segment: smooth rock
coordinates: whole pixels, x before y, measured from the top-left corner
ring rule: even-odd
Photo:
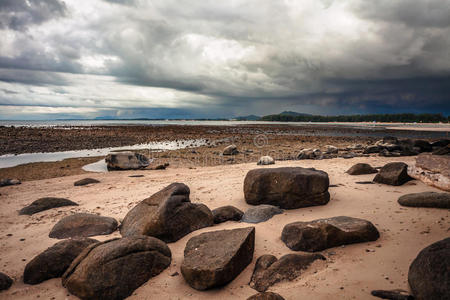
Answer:
[[[285,225],[283,229],[281,239],[291,250],[313,252],[348,244],[373,241],[377,240],[380,236],[378,231],[374,225],[370,222],[362,219],[344,216],[332,217],[334,218],[320,219],[307,222],[296,222]]]
[[[412,179],[408,174],[407,169],[408,171],[408,165],[402,162],[391,162],[382,167],[379,172],[375,177],[373,181],[379,183],[396,186],[402,185],[408,181]]]
[[[0,291],[9,289],[11,286],[13,282],[13,280],[7,275],[1,272],[0,273]]]
[[[366,154],[377,153],[383,148],[381,148],[377,145],[372,145],[365,147],[363,153]]]
[[[101,182],[97,180],[92,178],[85,178],[80,180],[79,180],[74,183],[74,186],[83,186],[85,185],[98,183]]]
[[[339,151],[337,147],[332,145],[326,145],[325,148],[325,153],[328,154],[337,154]]]
[[[270,156],[262,156],[257,163],[257,165],[268,165],[275,164],[275,160]]]
[[[60,239],[78,237],[87,237],[101,235],[106,235],[110,234],[116,230],[118,226],[118,222],[114,218],[101,216],[94,214],[78,213],[73,215],[67,216],[63,218],[57,223],[53,227],[49,235],[50,238],[55,238]]]
[[[237,145],[230,145],[228,146],[224,149],[222,154],[227,156],[232,155],[237,155],[239,152],[236,146]]]
[[[324,256],[320,254],[286,254],[278,260],[274,255],[264,255],[258,258],[256,262],[253,274],[250,282],[250,286],[258,291],[263,292],[267,290],[271,286],[278,282],[286,280],[291,281],[299,277],[304,270],[317,259],[325,260]]]
[[[190,192],[189,187],[182,183],[173,183],[141,202],[128,212],[123,221],[120,230],[122,236],[141,235],[146,235],[155,237],[167,242],[174,242],[191,232],[214,224],[214,218],[212,213],[206,205],[202,204],[195,204],[190,202],[189,196]]]
[[[423,249],[414,260],[410,266],[408,276],[408,280],[413,296],[419,300],[433,300],[450,299],[450,238],[446,238],[431,245]]]
[[[16,185],[21,184],[21,181],[17,179],[1,179],[0,182],[0,187],[8,186],[12,185]]]
[[[239,221],[241,220],[244,213],[239,209],[233,206],[227,205],[229,206],[225,206],[214,209],[212,212],[214,219],[214,223],[217,224],[222,223],[228,221]]]
[[[431,152],[432,150],[432,146],[428,141],[422,140],[415,140],[414,143],[414,147],[419,148],[419,151],[422,152]]]
[[[37,284],[49,279],[54,278],[61,277],[77,256],[88,246],[98,242],[97,240],[88,238],[77,238],[60,241],[35,257],[26,265],[23,278],[25,284]]]
[[[37,200],[36,200],[29,205],[23,208],[19,211],[19,215],[32,215],[39,212],[54,208],[62,207],[67,206],[78,206],[78,204],[70,200],[64,198],[48,197],[44,197],[46,198],[41,198]]]
[[[408,174],[412,177],[421,181],[429,185],[434,186],[441,189],[446,191],[450,191],[450,156],[442,155],[434,155],[427,153],[421,153],[416,159],[415,165],[409,166],[408,169]]]
[[[304,159],[321,159],[323,158],[323,154],[320,149],[304,149],[300,151],[297,157],[297,159],[301,160]]]
[[[145,168],[150,165],[149,159],[144,155],[138,153],[130,152],[120,152],[116,153],[111,153],[106,156],[105,161],[106,161],[108,170],[132,170],[141,169]]]
[[[255,227],[248,227],[230,230],[223,230],[203,233],[190,239],[187,243],[184,253],[184,259],[181,268],[181,273],[188,284],[195,289],[200,290],[204,290],[225,285],[238,276],[251,262],[253,257],[255,238]]]
[[[398,203],[403,206],[416,207],[442,208],[450,209],[450,193],[423,192],[421,193],[416,193],[404,195],[398,199]]]
[[[415,298],[406,291],[398,289],[394,290],[373,290],[370,295],[380,298],[384,299],[397,300],[412,300]]]
[[[259,293],[251,296],[246,300],[284,300],[284,298],[280,295],[276,293],[270,292],[261,292]]]
[[[123,299],[131,295],[133,291],[153,277],[159,274],[171,264],[171,252],[167,245],[162,241],[152,237],[142,236],[135,236],[118,239],[114,239],[88,246],[72,263],[62,277],[62,285],[67,288],[70,293],[82,299],[109,299],[114,300]]]
[[[270,219],[275,215],[284,213],[283,212],[283,210],[278,207],[270,205],[263,204],[255,207],[253,207],[247,210],[244,214],[241,221],[247,223],[257,223],[264,222]]]
[[[327,204],[330,198],[328,190],[329,182],[328,174],[322,171],[297,167],[284,167],[282,168],[267,168],[255,169],[248,172],[244,181],[244,193],[246,202],[253,205],[268,204],[280,207],[286,209],[290,209]]]
[[[349,174],[350,175],[356,175],[371,174],[379,172],[367,163],[358,163],[354,165],[350,168],[350,169],[345,172]]]

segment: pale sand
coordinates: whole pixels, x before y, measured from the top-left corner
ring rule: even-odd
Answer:
[[[286,223],[343,215],[362,218],[372,221],[380,231],[381,237],[378,241],[351,245],[329,249],[323,252],[328,261],[316,263],[296,281],[279,283],[269,289],[288,299],[376,299],[369,295],[372,289],[408,289],[407,276],[409,266],[420,250],[432,243],[449,236],[449,211],[441,209],[409,208],[398,206],[397,197],[408,193],[438,190],[415,180],[400,187],[374,184],[370,185],[358,185],[353,182],[372,180],[374,175],[350,176],[343,172],[357,162],[367,162],[375,166],[381,166],[390,161],[414,162],[414,157],[390,158],[366,158],[322,160],[318,161],[309,160],[278,162],[273,167],[290,166],[314,167],[329,173],[331,184],[340,184],[330,188],[331,200],[327,205],[286,211],[264,223],[256,224],[256,242],[253,262],[233,281],[223,288],[203,292],[194,290],[187,285],[181,275],[172,277],[173,272],[178,272],[183,258],[183,250],[188,239],[202,232],[250,226],[250,224],[229,222],[194,232],[175,243],[169,244],[173,258],[171,266],[136,290],[130,299],[244,299],[257,292],[248,286],[256,259],[262,254],[273,254],[278,257],[291,252],[280,240],[282,228]],[[10,290],[0,293],[0,299],[35,299],[39,295],[41,299],[76,299],[63,288],[59,277],[37,285],[27,285],[22,282],[22,274],[27,261],[59,240],[47,238],[49,231],[56,222],[71,211],[98,213],[121,220],[136,203],[175,181],[186,183],[191,189],[191,201],[204,203],[212,209],[231,204],[245,211],[250,206],[245,203],[243,193],[243,179],[248,170],[258,167],[254,163],[222,166],[191,169],[170,169],[163,171],[132,171],[89,175],[102,183],[83,187],[74,187],[73,182],[87,176],[82,175],[27,182],[20,185],[0,189],[0,254],[0,270],[10,275],[15,281]],[[18,216],[17,210],[43,196],[66,197],[79,203],[79,207],[57,208],[31,216]],[[120,236],[117,232],[109,236],[96,237],[101,240]],[[144,178],[128,178],[132,174],[145,174]],[[367,248],[376,252],[366,252]]]

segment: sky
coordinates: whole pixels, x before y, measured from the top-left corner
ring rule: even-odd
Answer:
[[[119,118],[225,118],[252,114],[263,115],[278,113],[285,110],[324,115],[413,112],[450,114],[450,0],[278,0],[221,0],[0,0],[0,119],[41,119],[110,117]]]

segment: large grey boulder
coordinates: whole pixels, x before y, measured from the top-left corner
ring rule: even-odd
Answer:
[[[348,244],[373,241],[378,239],[380,235],[375,226],[370,222],[362,219],[344,216],[332,217],[334,218],[320,219],[307,222],[296,222],[288,224],[283,228],[281,239],[291,250],[313,252]]]
[[[419,300],[433,300],[450,299],[450,238],[446,238],[431,245],[423,249],[414,260],[410,266],[408,276],[408,280],[413,296]]]
[[[283,212],[283,210],[273,205],[262,204],[255,207],[249,208],[244,214],[241,221],[247,223],[257,223],[264,222],[270,219],[275,215],[284,213]]]
[[[101,235],[106,235],[110,234],[116,230],[118,226],[118,222],[114,218],[101,216],[94,214],[78,213],[73,215],[67,216],[63,218],[55,224],[49,234],[49,238],[54,238],[61,239],[77,237],[87,237]]]
[[[354,165],[351,168],[345,172],[349,174],[350,175],[360,175],[377,173],[378,171],[368,164],[366,163],[358,163]]]
[[[150,165],[150,160],[144,155],[138,153],[130,152],[119,152],[115,153],[111,153],[106,156],[105,160],[107,164],[107,170],[130,170],[141,169],[145,168]]]
[[[67,206],[78,206],[78,204],[68,199],[63,198],[51,197],[46,197],[36,200],[29,205],[23,208],[19,211],[19,215],[32,215],[39,212],[54,208],[62,207]]]
[[[160,273],[170,265],[171,261],[171,252],[167,245],[162,241],[152,237],[142,236],[135,236],[118,239],[114,239],[88,246],[72,263],[62,277],[62,284],[74,295],[82,299],[109,299],[114,300],[123,299],[131,295],[133,291],[150,279]]]
[[[122,236],[143,235],[152,236],[160,239],[166,242],[174,242],[191,232],[214,224],[214,218],[212,213],[206,205],[191,203],[189,197],[190,192],[189,187],[182,183],[173,183],[141,202],[128,212],[123,221],[120,230]]]
[[[54,278],[61,277],[72,262],[84,249],[90,245],[98,242],[97,240],[88,238],[77,238],[60,241],[35,257],[26,265],[23,278],[25,284],[37,284],[49,279]]]
[[[267,290],[271,286],[278,282],[286,280],[291,281],[299,277],[304,270],[313,262],[318,259],[325,260],[324,256],[320,254],[288,254],[278,259],[272,255],[264,255],[258,258],[256,262],[253,274],[250,282],[250,286],[258,291],[263,292]]]
[[[290,209],[327,204],[330,198],[328,190],[329,182],[328,173],[313,169],[309,169],[298,167],[284,167],[282,168],[271,168],[255,169],[248,172],[244,181],[244,193],[246,202],[253,205],[268,204],[280,207],[286,209]]]
[[[423,192],[421,193],[416,193],[404,195],[398,198],[398,203],[404,206],[417,207],[443,208],[450,209],[450,193]]]
[[[378,174],[377,174],[373,180],[375,182],[390,185],[397,186],[402,185],[412,179],[408,174],[408,165],[402,162],[391,162],[382,167]]]
[[[421,153],[416,159],[415,165],[409,166],[408,170],[408,174],[412,177],[421,181],[429,185],[434,186],[438,188],[446,191],[450,191],[450,156],[444,155],[433,155],[429,153]]]
[[[255,227],[248,227],[230,230],[223,230],[203,233],[190,239],[187,243],[184,253],[184,259],[181,268],[181,273],[188,284],[195,289],[200,290],[204,290],[225,285],[231,281],[241,273],[251,262],[253,257],[255,238]]]

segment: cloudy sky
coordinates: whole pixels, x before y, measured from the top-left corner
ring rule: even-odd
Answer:
[[[288,110],[316,114],[388,113],[405,112],[439,112],[450,115],[450,0],[252,0],[196,0],[0,0],[0,119],[96,118],[100,116],[166,118],[228,117],[251,114],[263,115]]]

